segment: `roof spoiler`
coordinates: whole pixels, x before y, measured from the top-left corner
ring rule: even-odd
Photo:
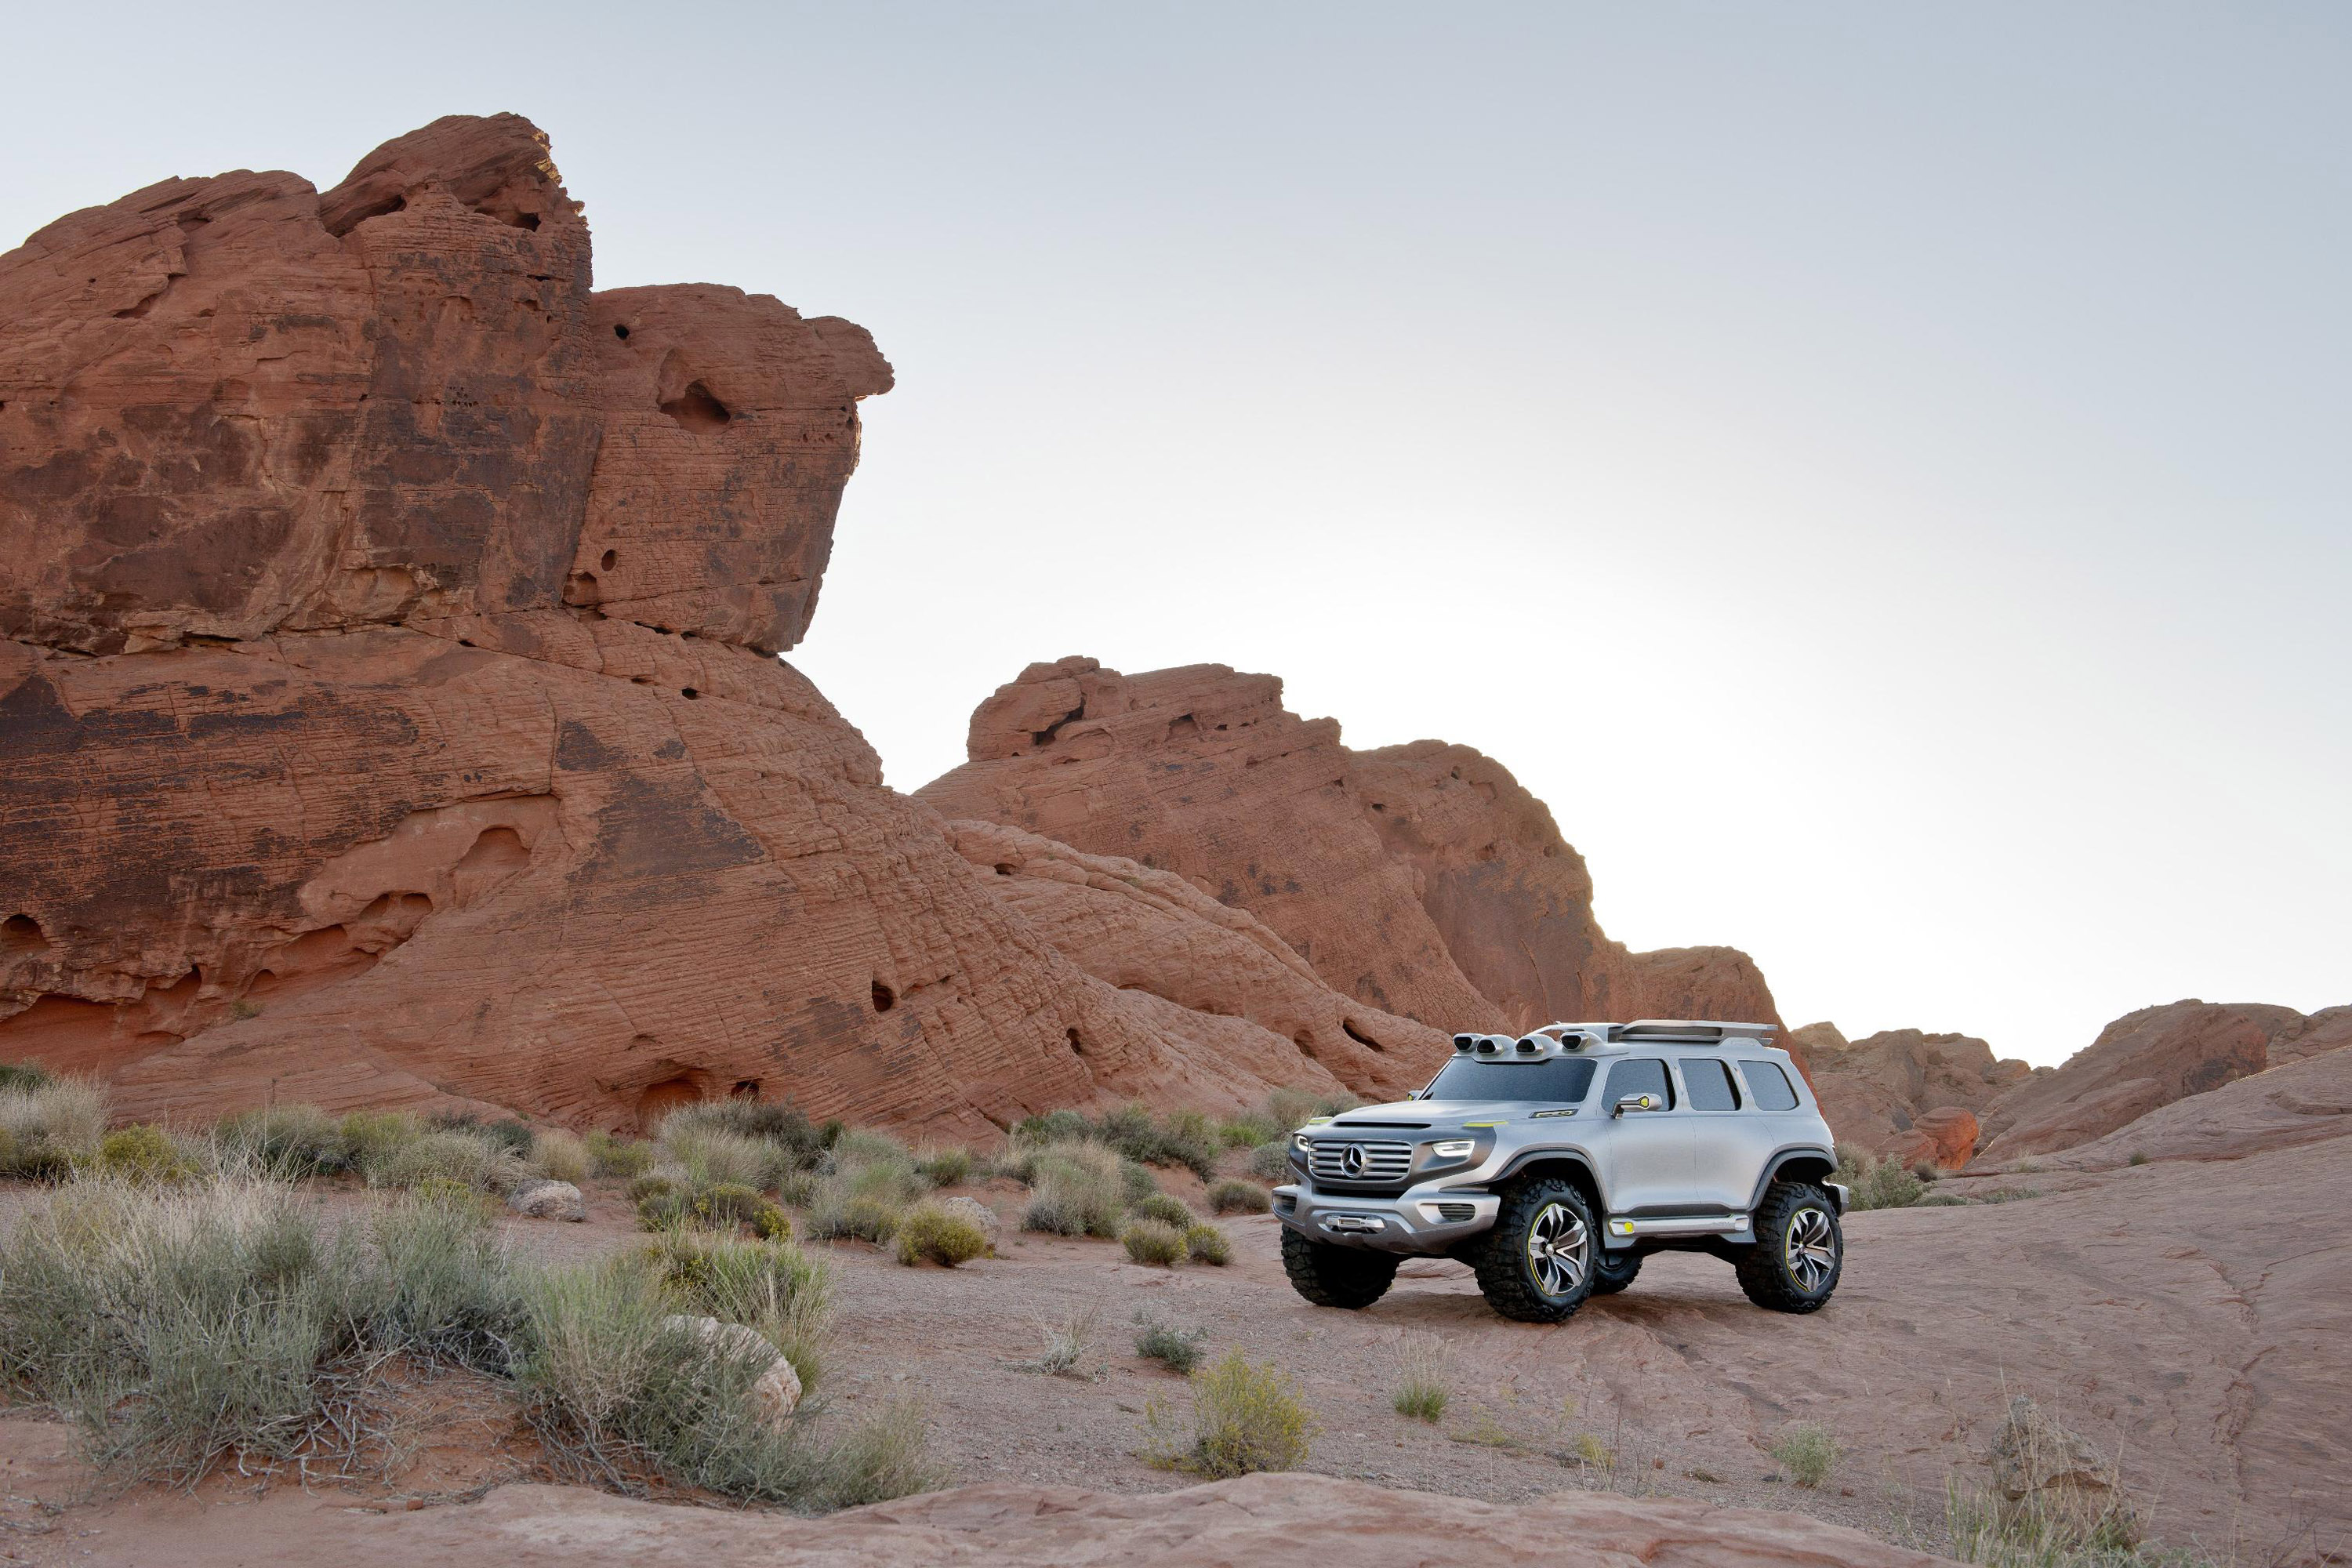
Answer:
[[[1778,1026],[1759,1023],[1660,1019],[1643,1019],[1622,1025],[1610,1026],[1608,1038],[1619,1041],[1643,1041],[1692,1043],[1718,1043],[1730,1038],[1753,1038],[1769,1045],[1778,1031]]]

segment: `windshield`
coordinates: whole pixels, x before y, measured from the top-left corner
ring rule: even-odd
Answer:
[[[1456,1057],[1437,1076],[1423,1098],[1447,1100],[1507,1100],[1577,1104],[1587,1097],[1597,1064],[1591,1058],[1561,1058],[1522,1063],[1476,1060]]]

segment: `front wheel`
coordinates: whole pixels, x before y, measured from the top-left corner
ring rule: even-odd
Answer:
[[[1601,1252],[1596,1258],[1593,1269],[1594,1282],[1592,1291],[1593,1295],[1612,1295],[1624,1290],[1634,1281],[1642,1267],[1643,1255],[1628,1249],[1615,1253]]]
[[[1472,1261],[1483,1296],[1500,1316],[1520,1321],[1557,1324],[1573,1315],[1594,1289],[1599,1238],[1590,1206],[1577,1187],[1559,1181],[1538,1181],[1511,1190],[1504,1197],[1496,1225]]]
[[[1377,1301],[1391,1288],[1401,1259],[1393,1254],[1317,1243],[1285,1226],[1282,1234],[1282,1255],[1286,1274],[1299,1295],[1314,1305],[1358,1310]]]
[[[1740,1285],[1752,1302],[1767,1310],[1795,1313],[1811,1313],[1827,1302],[1837,1285],[1843,1266],[1843,1235],[1832,1203],[1822,1188],[1811,1183],[1773,1183],[1753,1217],[1757,1244],[1744,1251],[1735,1266]]]

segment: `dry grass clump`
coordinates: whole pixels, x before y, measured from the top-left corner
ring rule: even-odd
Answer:
[[[1445,1378],[1446,1363],[1444,1344],[1433,1335],[1409,1335],[1400,1345],[1398,1353],[1399,1384],[1391,1403],[1399,1414],[1433,1425],[1441,1419],[1451,1397]]]
[[[1310,1117],[1336,1115],[1362,1103],[1360,1098],[1345,1091],[1322,1095],[1294,1088],[1277,1088],[1257,1108],[1218,1123],[1217,1139],[1226,1149],[1256,1149],[1269,1143],[1279,1145]]]
[[[673,1299],[673,1310],[747,1325],[758,1331],[791,1362],[805,1392],[817,1384],[832,1339],[833,1286],[831,1274],[824,1265],[783,1240],[746,1240],[702,1232],[676,1230],[664,1233],[639,1254]]]
[[[1034,1189],[1022,1223],[1024,1229],[1053,1234],[1108,1237],[1117,1236],[1130,1191],[1120,1156],[1105,1145],[1086,1140],[1055,1143],[1023,1154],[1013,1165],[1017,1174]]]
[[[1084,1378],[1083,1363],[1099,1324],[1101,1307],[1098,1301],[1072,1310],[1064,1319],[1050,1321],[1040,1318],[1037,1322],[1042,1341],[1040,1355],[1026,1364],[1026,1369],[1050,1374]]]
[[[1187,1254],[1185,1232],[1161,1221],[1144,1218],[1130,1221],[1119,1234],[1119,1238],[1130,1261],[1149,1266],[1173,1267],[1183,1261]]]
[[[57,1180],[68,1173],[76,1163],[92,1157],[107,1128],[108,1104],[105,1089],[93,1079],[74,1077],[52,1078],[33,1068],[10,1068],[11,1081],[0,1086],[0,1174]]]
[[[592,1174],[600,1177],[633,1179],[652,1167],[658,1154],[651,1143],[625,1139],[602,1129],[586,1134],[583,1143],[590,1159]]]
[[[433,1183],[451,1183],[486,1192],[509,1193],[529,1175],[529,1168],[512,1142],[472,1127],[448,1126],[420,1131],[415,1137],[367,1162],[362,1170],[370,1186],[408,1188]]]
[[[1265,1181],[1278,1182],[1289,1179],[1294,1174],[1288,1159],[1286,1143],[1281,1141],[1274,1141],[1260,1145],[1251,1150],[1247,1168],[1250,1174]]]
[[[1140,1104],[1131,1104],[1093,1119],[1068,1109],[1025,1119],[1013,1130],[1015,1146],[1042,1146],[1087,1141],[1100,1142],[1139,1164],[1175,1165],[1189,1168],[1205,1181],[1213,1178],[1219,1144],[1207,1116],[1196,1110],[1180,1110],[1158,1116]]]
[[[1240,1213],[1265,1213],[1270,1210],[1271,1199],[1265,1189],[1253,1182],[1232,1179],[1220,1182],[1211,1188],[1207,1195],[1212,1211],[1219,1215]]]
[[[883,1244],[893,1239],[908,1208],[927,1191],[928,1184],[915,1166],[913,1155],[903,1143],[884,1134],[863,1131],[842,1133],[835,1142],[810,1197],[807,1230],[812,1237],[857,1238]]]
[[[970,1150],[964,1146],[925,1144],[915,1152],[915,1165],[919,1173],[935,1187],[945,1187],[959,1184],[967,1180],[977,1164]]]
[[[1136,1353],[1144,1359],[1155,1361],[1180,1375],[1190,1374],[1200,1363],[1209,1335],[1205,1327],[1181,1328],[1163,1323],[1146,1311],[1138,1311],[1133,1319],[1139,1329],[1134,1341]]]
[[[901,1219],[896,1234],[898,1261],[910,1267],[928,1260],[950,1268],[988,1253],[990,1245],[985,1230],[967,1215],[960,1214],[933,1200],[924,1199],[912,1205]]]
[[[1194,1397],[1189,1418],[1180,1415],[1165,1399],[1156,1397],[1146,1406],[1144,1458],[1160,1468],[1187,1469],[1212,1479],[1228,1479],[1258,1471],[1293,1469],[1306,1459],[1317,1423],[1304,1402],[1297,1381],[1269,1363],[1254,1363],[1235,1349],[1209,1369],[1192,1377]]]
[[[1197,1221],[1183,1229],[1182,1237],[1188,1258],[1192,1261],[1223,1268],[1230,1262],[1230,1246],[1224,1235],[1212,1225]]]
[[[1770,1443],[1769,1451],[1795,1485],[1810,1489],[1816,1489],[1829,1477],[1838,1456],[1838,1448],[1829,1431],[1816,1423],[1800,1423],[1788,1427]]]
[[[845,1131],[840,1122],[813,1123],[807,1116],[792,1106],[745,1099],[730,1099],[686,1105],[669,1113],[660,1127],[661,1138],[701,1132],[723,1133],[765,1143],[780,1151],[793,1169],[814,1170]]]
[[[1152,1192],[1129,1205],[1129,1213],[1136,1217],[1152,1219],[1182,1230],[1195,1223],[1198,1216],[1181,1200],[1171,1194]]]
[[[596,1163],[584,1139],[566,1129],[551,1128],[536,1131],[528,1160],[530,1170],[546,1179],[578,1184],[588,1179]]]

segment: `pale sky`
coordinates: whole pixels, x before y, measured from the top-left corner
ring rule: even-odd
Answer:
[[[866,323],[898,369],[899,390],[874,402],[812,637],[794,656],[912,788],[959,761],[969,710],[1028,661],[1085,652],[1128,671],[1210,660],[1284,676],[1295,711],[1337,717],[1358,747],[1435,736],[1487,751],[1543,798],[1592,867],[1604,925],[1636,946],[1727,942],[1756,955],[1790,1022],[1968,1031],[2037,1063],[2061,1060],[2121,1012],[2187,996],[2316,1007],[2352,1000],[2352,8],[2336,5],[899,5],[497,7],[186,5],[8,8],[0,242],[167,175],[282,166],[330,185],[373,144],[446,112],[520,111],[541,123],[594,230],[599,285],[721,281]]]

